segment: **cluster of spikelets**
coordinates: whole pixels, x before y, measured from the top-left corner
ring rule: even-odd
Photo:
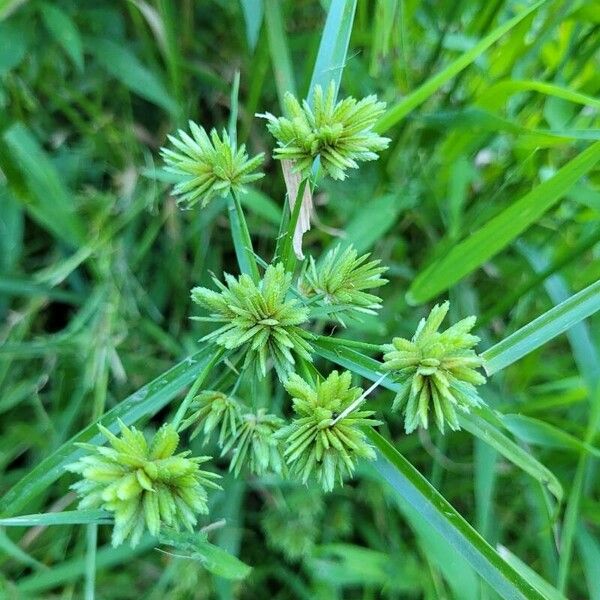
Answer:
[[[336,246],[333,250],[329,251],[322,260],[317,263],[311,256],[308,266],[299,283],[299,290],[308,297],[318,295],[322,296],[322,301],[326,304],[348,308],[351,313],[355,311],[368,314],[374,314],[381,306],[381,298],[367,291],[385,285],[388,281],[380,276],[388,269],[380,264],[380,260],[368,260],[371,254],[365,254],[359,257],[357,252],[351,245],[342,251],[340,246]]]
[[[149,444],[141,431],[120,422],[120,438],[99,424],[99,429],[109,442],[109,447],[86,444],[80,444],[88,453],[76,462],[68,466],[68,470],[81,475],[82,479],[72,486],[81,499],[79,509],[100,508],[114,515],[114,527],[112,537],[113,547],[127,540],[135,547],[146,530],[155,536],[159,535],[162,525],[178,530],[184,528],[192,531],[197,521],[197,515],[208,513],[206,488],[219,488],[215,481],[220,475],[199,469],[199,465],[207,461],[211,457],[189,457],[190,451],[175,454],[179,441],[179,436],[173,426],[166,424],[161,427]]]
[[[300,304],[298,300],[290,297],[292,275],[284,270],[283,264],[268,266],[261,281],[256,283],[245,273],[238,278],[225,274],[226,285],[213,277],[214,284],[219,288],[218,292],[202,287],[191,289],[192,300],[210,312],[210,316],[196,319],[224,324],[202,340],[211,341],[228,350],[243,348],[246,358],[244,366],[255,365],[258,373],[264,377],[267,370],[267,359],[270,358],[279,377],[283,379],[290,373],[295,363],[294,353],[307,361],[311,361],[311,334],[299,326],[308,321],[308,309]]]
[[[421,320],[412,339],[394,338],[391,345],[384,345],[384,370],[393,373],[399,386],[393,405],[393,410],[401,410],[405,418],[405,429],[408,434],[420,426],[428,428],[430,410],[433,408],[436,426],[443,432],[445,422],[453,430],[459,429],[457,410],[465,412],[482,403],[475,386],[485,383],[486,378],[475,369],[482,366],[482,360],[473,349],[480,339],[470,333],[475,324],[475,316],[467,317],[442,332],[438,331],[449,309],[449,302],[434,307],[427,318]]]
[[[267,119],[267,128],[277,141],[278,145],[274,152],[275,159],[293,161],[295,169],[305,177],[309,177],[314,160],[318,157],[323,171],[334,179],[344,180],[348,168],[358,169],[358,162],[376,160],[379,152],[387,148],[391,140],[380,136],[373,131],[374,124],[384,111],[385,103],[381,102],[373,95],[358,101],[351,96],[335,103],[336,89],[333,80],[325,93],[320,86],[316,86],[310,103],[305,100],[301,104],[292,94],[287,93],[284,98],[284,116],[278,118],[270,113],[256,115]]]
[[[243,144],[238,149],[224,129],[221,138],[214,128],[209,136],[204,129],[192,121],[189,121],[191,136],[182,130],[177,131],[179,137],[167,136],[175,150],[161,147],[161,154],[166,164],[166,170],[178,176],[180,180],[174,187],[173,192],[178,198],[178,202],[190,208],[199,202],[204,206],[217,197],[225,197],[231,192],[244,192],[244,186],[263,177],[263,174],[253,172],[262,164],[264,153],[250,158]]]
[[[191,440],[203,431],[205,444],[214,431],[219,428],[218,444],[222,456],[232,452],[229,468],[237,477],[245,464],[251,473],[260,476],[268,472],[281,474],[284,466],[281,453],[281,446],[274,436],[284,423],[283,419],[264,410],[250,411],[236,398],[215,390],[207,390],[198,395],[194,400],[190,408],[191,413],[182,424],[182,430],[194,425],[195,427],[190,436]]]
[[[293,409],[296,416],[290,424],[277,433],[277,437],[284,441],[284,454],[291,475],[298,478],[305,484],[312,475],[317,480],[325,491],[332,491],[337,480],[342,485],[344,476],[352,476],[357,458],[375,459],[375,452],[360,427],[377,425],[381,422],[372,419],[373,411],[356,410],[363,390],[357,387],[351,387],[351,374],[348,370],[340,374],[333,370],[326,379],[313,384],[306,381],[296,374],[292,374],[285,384],[285,388],[292,397]]]

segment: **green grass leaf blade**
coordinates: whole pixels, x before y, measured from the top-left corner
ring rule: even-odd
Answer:
[[[66,525],[83,524],[111,524],[113,520],[109,513],[98,509],[90,509],[88,510],[79,510],[49,513],[43,513],[5,518],[0,518],[0,526],[9,527],[22,527]]]
[[[44,3],[40,8],[42,19],[46,27],[55,40],[64,50],[79,71],[83,71],[84,64],[83,55],[83,47],[81,37],[77,28],[68,14],[54,4]]]
[[[75,445],[82,442],[101,443],[104,437],[98,433],[97,423],[101,423],[106,427],[116,430],[117,419],[121,419],[127,424],[132,424],[144,416],[153,414],[164,407],[186,386],[195,380],[203,369],[210,363],[212,356],[210,348],[205,348],[184,360],[133,394],[103,415],[101,419],[85,428],[52,453],[19,481],[0,499],[0,514],[10,516],[15,514],[41,493],[64,473],[64,467],[75,460],[84,453]]]
[[[472,63],[492,45],[529,15],[538,9],[546,0],[540,0],[488,34],[469,50],[441,71],[429,79],[415,90],[387,111],[376,124],[374,129],[379,133],[383,133],[396,124],[414,109],[423,103],[445,84]]]
[[[482,355],[485,362],[484,367],[487,373],[491,375],[513,363],[555,337],[559,335],[600,309],[600,280],[599,280],[548,311],[486,351]]]
[[[582,559],[583,567],[590,595],[590,600],[600,600],[600,580],[597,575],[598,569],[600,562],[600,542],[587,529],[583,524],[580,524],[577,530],[576,539],[578,549]]]
[[[407,301],[412,304],[423,303],[443,292],[494,256],[514,240],[543,215],[584,175],[594,167],[600,159],[600,142],[596,142],[564,166],[552,177],[539,185],[511,205],[463,241],[455,246],[444,256],[423,270],[414,280],[407,293]]]
[[[376,448],[379,456],[373,466],[379,473],[400,496],[414,507],[469,563],[490,585],[504,599],[517,599],[540,600],[545,597],[505,561],[498,554],[454,508],[415,468],[412,464],[378,433],[372,429],[367,429],[366,435]]]
[[[281,5],[279,0],[265,0],[265,22],[267,29],[267,33],[272,66],[274,74],[276,87],[280,105],[283,106],[283,99],[287,91],[297,96],[295,77],[293,72],[288,43],[281,12]]]
[[[143,98],[161,107],[172,115],[177,116],[178,108],[177,104],[173,98],[168,92],[162,81],[154,73],[141,63],[137,57],[125,47],[107,39],[96,38],[89,42],[89,48],[98,62],[107,72],[133,92]]]
[[[307,98],[312,98],[315,87],[319,84],[324,91],[333,79],[335,84],[336,96],[339,89],[342,72],[345,65],[346,57],[356,9],[356,0],[332,0],[329,9],[309,87]]]
[[[252,51],[255,49],[258,39],[264,16],[264,5],[263,0],[239,0],[243,11],[246,31],[246,36],[248,45]]]
[[[74,203],[58,172],[47,155],[28,129],[22,123],[16,123],[2,134],[6,148],[22,175],[29,193],[25,200],[15,194],[15,198],[22,201],[30,215],[43,227],[52,233],[59,239],[73,246],[83,242],[85,229],[82,223],[74,211]]]

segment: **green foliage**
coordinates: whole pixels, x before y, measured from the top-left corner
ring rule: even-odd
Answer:
[[[202,208],[218,197],[226,197],[232,192],[244,192],[244,186],[263,177],[263,173],[252,173],[262,164],[264,153],[250,158],[243,143],[238,149],[224,129],[221,138],[214,128],[210,133],[210,137],[203,128],[190,120],[189,125],[192,137],[182,130],[178,131],[178,137],[168,135],[169,140],[176,150],[162,148],[161,153],[165,161],[167,171],[173,173],[181,179],[175,186],[173,192],[179,197],[178,202],[190,208],[200,201]]]
[[[438,331],[449,309],[449,302],[434,307],[427,318],[421,320],[412,339],[394,338],[392,343],[383,347],[385,353],[383,369],[393,373],[400,386],[391,409],[401,410],[404,415],[404,426],[408,434],[420,426],[428,428],[429,412],[433,406],[436,426],[443,434],[445,422],[453,431],[460,428],[456,410],[467,412],[483,402],[476,392],[475,386],[482,385],[487,379],[475,369],[481,366],[483,361],[472,348],[478,343],[479,338],[469,333],[475,324],[475,317],[467,317],[442,332]]]
[[[283,264],[268,266],[261,281],[256,285],[248,275],[242,275],[237,279],[230,275],[225,275],[226,286],[213,277],[213,282],[221,291],[217,292],[201,287],[193,288],[191,294],[193,301],[212,313],[204,320],[225,324],[203,338],[203,341],[211,341],[229,350],[242,348],[246,356],[245,366],[253,365],[263,377],[267,371],[267,358],[271,359],[279,377],[284,379],[296,362],[293,353],[305,360],[311,361],[310,333],[299,327],[308,320],[308,311],[294,298],[289,298],[292,275],[284,271]]]
[[[310,175],[314,160],[318,158],[325,173],[334,179],[344,180],[348,168],[358,169],[359,162],[377,160],[379,152],[387,148],[390,139],[381,137],[372,131],[373,125],[384,112],[385,103],[377,101],[376,96],[369,96],[359,101],[349,96],[335,104],[336,86],[332,80],[325,93],[319,84],[315,87],[311,105],[306,100],[301,104],[289,91],[284,98],[284,110],[285,116],[277,118],[270,113],[259,115],[268,121],[267,127],[278,143],[273,156],[279,160],[290,160],[294,162],[294,168],[307,179]]]
[[[381,299],[377,296],[366,291],[383,286],[388,281],[380,276],[387,271],[387,267],[380,266],[381,260],[368,260],[371,254],[365,254],[359,257],[355,249],[351,245],[341,252],[341,246],[336,246],[333,250],[329,251],[318,264],[313,258],[309,256],[309,264],[299,284],[300,291],[308,297],[321,295],[324,303],[335,306],[348,305],[348,312],[358,312],[366,314],[375,314],[381,307]],[[339,319],[341,313],[335,313]]]
[[[292,374],[285,384],[286,389],[292,397],[293,407],[296,418],[285,428],[278,433],[277,437],[283,441],[285,448],[284,455],[292,475],[299,477],[305,484],[311,476],[315,477],[325,491],[331,491],[337,482],[342,486],[344,476],[350,476],[354,472],[357,457],[373,460],[375,456],[373,449],[367,442],[361,426],[378,425],[378,421],[372,418],[374,411],[359,411],[354,403],[358,400],[362,392],[361,388],[351,386],[351,373],[345,370],[341,375],[336,371],[332,371],[326,379],[313,384],[306,381],[296,374]]]
[[[189,458],[190,450],[175,454],[180,438],[171,424],[164,424],[155,435],[151,443],[147,442],[143,433],[120,422],[120,438],[99,424],[99,429],[109,442],[110,447],[81,444],[88,454],[68,466],[67,470],[81,475],[83,479],[71,486],[81,498],[79,508],[83,509],[99,507],[113,514],[115,522],[112,538],[113,547],[128,539],[135,548],[146,529],[156,537],[164,525],[177,529],[184,528],[192,531],[197,521],[197,515],[208,513],[207,495],[206,488],[219,488],[214,480],[220,478],[217,474],[201,470],[198,465],[208,461],[210,457]]]

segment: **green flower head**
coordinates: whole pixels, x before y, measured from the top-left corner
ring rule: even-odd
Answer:
[[[279,417],[266,413],[265,409],[260,409],[254,413],[248,413],[242,416],[242,422],[237,431],[223,447],[222,456],[233,449],[229,470],[238,476],[244,464],[248,465],[250,472],[260,476],[268,472],[282,474],[283,467],[280,444],[275,435],[280,429],[285,421]]]
[[[221,448],[229,438],[237,434],[237,429],[240,424],[242,407],[236,399],[219,391],[207,390],[195,397],[190,408],[192,413],[182,424],[182,430],[192,425],[196,425],[190,436],[192,440],[202,431],[204,435],[204,445],[208,440],[213,431],[219,428],[219,434],[218,443]]]
[[[393,372],[400,386],[391,409],[401,409],[405,417],[405,429],[408,434],[420,426],[428,428],[429,413],[432,403],[437,427],[443,432],[445,421],[453,431],[459,429],[456,408],[468,413],[471,407],[480,405],[482,401],[474,387],[485,383],[486,378],[475,370],[482,365],[482,360],[473,349],[480,339],[469,333],[477,320],[472,316],[464,319],[442,332],[438,330],[449,309],[449,302],[434,307],[427,319],[422,319],[412,339],[394,338],[391,345],[384,345],[384,370]]]
[[[161,148],[161,154],[166,164],[166,170],[182,178],[174,187],[174,194],[179,196],[178,203],[191,207],[200,202],[203,207],[217,197],[225,197],[232,191],[236,192],[243,191],[245,185],[263,177],[262,173],[253,173],[261,164],[264,153],[249,159],[244,144],[237,148],[224,129],[221,138],[214,128],[210,133],[210,137],[203,128],[192,121],[188,121],[192,136],[181,130],[177,131],[179,137],[167,136],[175,149]]]
[[[356,311],[373,315],[381,306],[381,299],[377,296],[366,291],[386,284],[387,280],[380,276],[388,269],[380,265],[380,260],[369,261],[370,254],[365,254],[359,257],[355,249],[351,245],[342,251],[339,245],[327,253],[322,261],[317,264],[311,256],[309,266],[304,274],[299,286],[302,292],[308,296],[322,294],[324,303],[334,305],[349,305],[349,311]]]
[[[283,379],[295,364],[293,353],[310,362],[312,349],[308,340],[312,339],[312,335],[298,326],[308,321],[308,310],[300,305],[296,299],[288,297],[292,274],[285,272],[282,263],[267,268],[262,280],[257,285],[246,273],[237,278],[225,274],[226,285],[213,278],[219,292],[198,286],[191,291],[192,300],[210,312],[210,316],[200,319],[224,324],[202,340],[210,340],[227,349],[245,348],[246,362],[244,366],[254,363],[259,374],[265,376],[267,368],[267,357],[271,359],[278,375]]]
[[[290,93],[285,94],[284,109],[285,116],[277,118],[269,113],[258,115],[268,121],[267,127],[279,144],[273,153],[276,159],[294,161],[296,170],[309,178],[314,160],[319,156],[321,166],[326,173],[334,179],[345,180],[347,168],[358,168],[358,162],[376,160],[379,152],[386,148],[391,140],[380,136],[372,130],[374,124],[384,111],[385,103],[377,101],[376,95],[369,96],[359,101],[349,96],[335,104],[335,85],[332,80],[325,94],[320,86],[315,86],[312,107],[306,100],[301,103]]]
[[[210,457],[188,458],[189,451],[175,454],[180,439],[173,426],[166,424],[159,429],[149,445],[142,432],[119,422],[121,434],[119,438],[99,424],[99,429],[109,442],[110,447],[81,444],[88,454],[66,467],[69,471],[80,474],[83,479],[71,486],[81,498],[79,509],[101,508],[113,514],[115,523],[112,538],[113,546],[118,546],[128,538],[135,547],[146,529],[154,536],[158,535],[163,524],[176,529],[185,528],[192,531],[198,515],[208,513],[206,487],[220,488],[214,481],[219,475],[199,469],[199,464],[209,461]]]
[[[345,371],[341,374],[334,370],[326,379],[313,386],[296,374],[292,374],[285,384],[286,389],[293,399],[293,409],[297,416],[290,425],[280,431],[278,435],[284,442],[286,462],[290,468],[290,473],[300,478],[305,484],[312,473],[325,491],[331,491],[334,487],[336,480],[343,485],[343,476],[352,476],[357,458],[375,459],[375,453],[361,429],[362,425],[376,425],[381,423],[371,418],[373,411],[346,410],[362,395],[362,388],[351,387],[351,372]]]

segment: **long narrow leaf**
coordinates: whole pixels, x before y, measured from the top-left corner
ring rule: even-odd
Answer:
[[[90,510],[79,510],[50,513],[44,513],[5,518],[0,518],[0,526],[28,526],[44,526],[61,525],[84,524],[109,524],[113,522],[112,517],[106,512],[102,510],[88,509]]]
[[[452,248],[448,253],[425,269],[415,278],[407,294],[407,301],[412,304],[423,303],[441,293],[486,262],[508,245],[546,213],[584,175],[600,161],[600,142],[596,142],[564,166],[551,178],[543,182],[511,205],[462,242]]]
[[[506,562],[497,553],[433,486],[418,472],[412,464],[378,433],[372,429],[367,429],[366,434],[377,450],[379,455],[373,467],[401,497],[415,508],[469,563],[502,598],[509,599],[543,600],[544,596]]]
[[[599,280],[548,311],[497,344],[485,351],[482,355],[485,361],[485,369],[488,374],[494,373],[513,363],[555,337],[562,333],[600,309],[600,280]]]

